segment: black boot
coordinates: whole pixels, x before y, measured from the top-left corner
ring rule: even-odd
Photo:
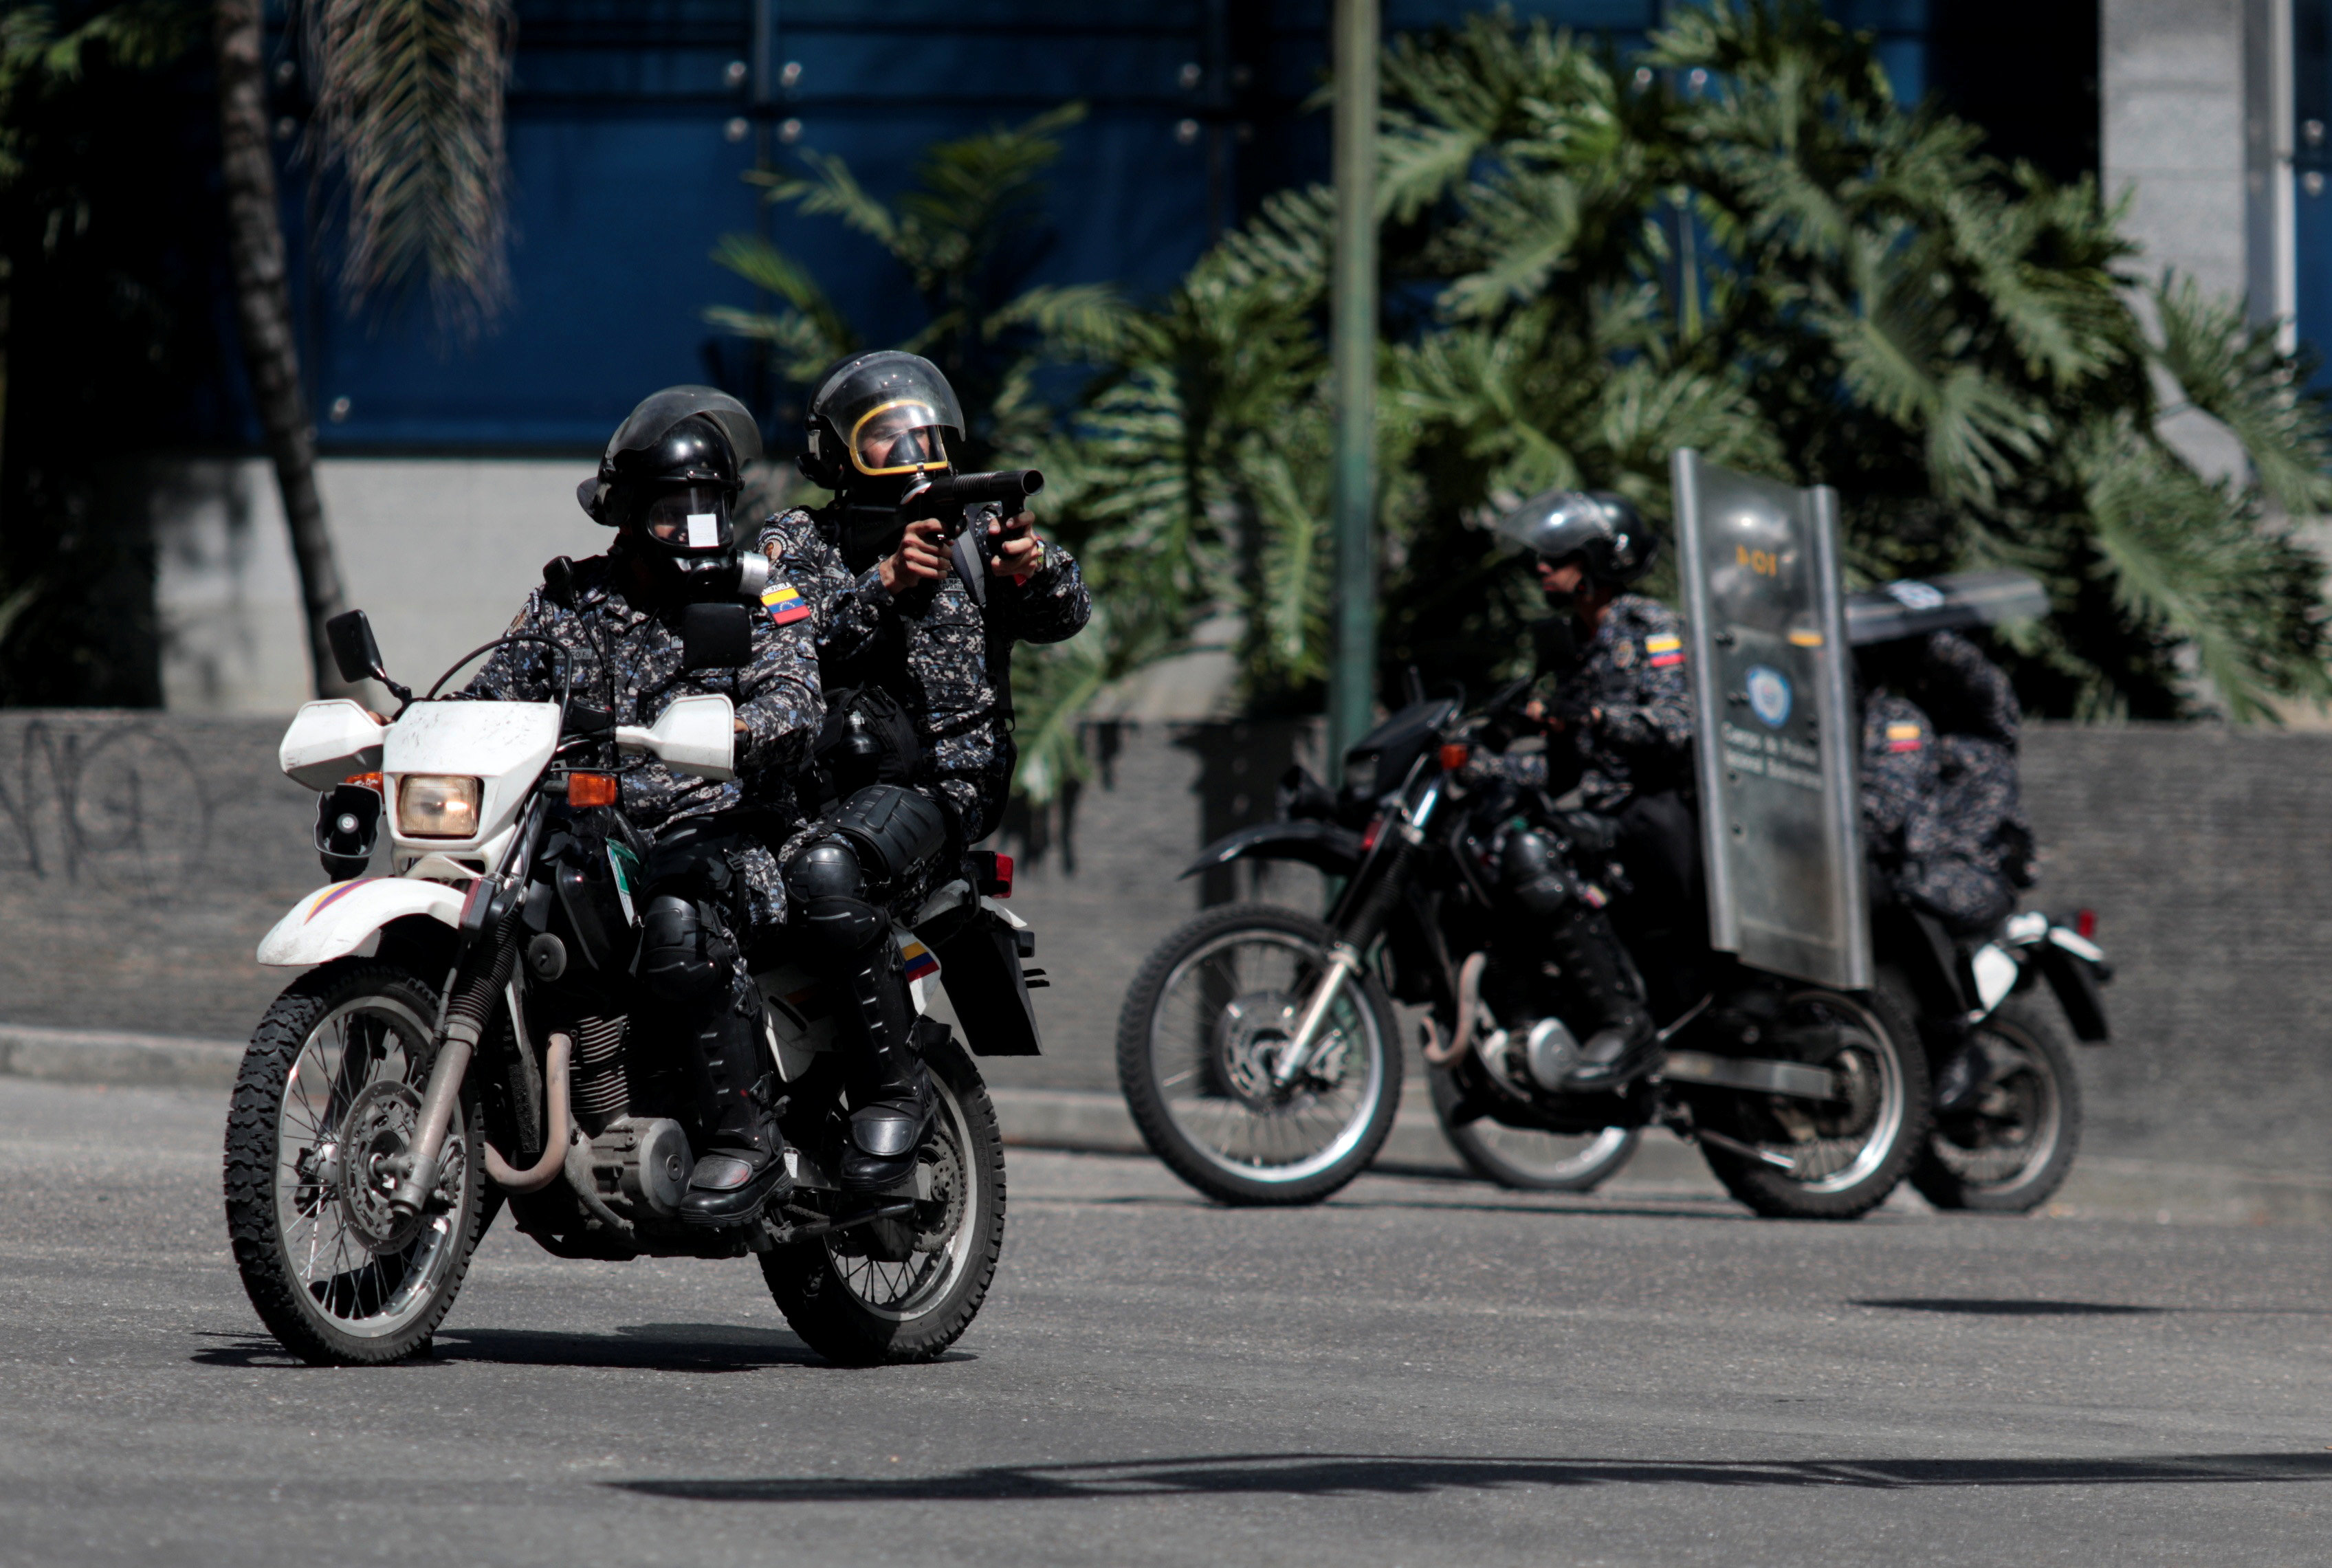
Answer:
[[[897,950],[886,936],[878,948],[864,954],[846,980],[853,1006],[844,1011],[859,1037],[846,1078],[853,1108],[849,1137],[837,1175],[846,1191],[881,1191],[897,1187],[913,1172],[915,1152],[931,1127],[936,1106],[929,1075],[913,1042],[915,1017]]]
[[[697,1034],[702,1064],[699,1116],[703,1148],[680,1205],[682,1219],[691,1224],[726,1225],[750,1219],[772,1196],[791,1189],[784,1157],[784,1140],[777,1126],[770,1094],[775,1076],[766,1067],[756,995],[750,1018],[741,1004],[730,1006]]]
[[[1596,1091],[1613,1089],[1656,1070],[1664,1058],[1645,999],[1642,980],[1602,911],[1583,902],[1567,910],[1552,930],[1551,951],[1568,985],[1597,1024],[1582,1046],[1578,1062],[1563,1078],[1566,1090]]]

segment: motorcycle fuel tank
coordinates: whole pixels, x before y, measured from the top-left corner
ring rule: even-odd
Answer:
[[[1848,669],[1835,492],[1825,486],[1803,491],[1709,464],[1688,448],[1675,453],[1672,466],[1696,719],[1696,753],[1713,945],[1765,970],[1851,990],[1868,987],[1871,964],[1856,770],[1859,736]]]

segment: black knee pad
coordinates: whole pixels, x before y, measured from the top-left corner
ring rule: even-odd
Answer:
[[[641,978],[655,996],[674,1001],[703,1001],[722,994],[728,966],[715,958],[713,933],[707,930],[697,904],[676,894],[664,894],[650,897],[642,916]]]
[[[805,905],[823,898],[863,898],[868,884],[855,846],[846,842],[827,837],[813,843],[798,852],[784,867],[784,881],[788,894],[796,904]]]
[[[946,819],[940,808],[923,794],[897,785],[877,784],[859,790],[841,808],[834,821],[833,834],[855,846],[866,874],[876,882],[903,881],[939,852],[946,843]]]
[[[1553,916],[1567,908],[1579,897],[1576,884],[1552,839],[1539,832],[1524,830],[1513,833],[1506,841],[1502,865],[1502,879],[1521,907],[1538,916]]]

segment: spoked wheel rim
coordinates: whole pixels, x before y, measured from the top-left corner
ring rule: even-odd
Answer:
[[[1385,1080],[1387,1044],[1357,979],[1348,981],[1329,1009],[1312,1068],[1286,1092],[1268,1088],[1268,1065],[1273,1047],[1288,1037],[1327,964],[1318,946],[1287,932],[1252,929],[1223,932],[1185,958],[1166,978],[1149,1024],[1149,1065],[1160,1102],[1191,1151],[1216,1169],[1250,1182],[1296,1184],[1337,1165],[1365,1138]]]
[[[391,997],[369,996],[349,1001],[330,1011],[308,1032],[287,1076],[278,1114],[273,1190],[278,1235],[297,1290],[316,1318],[354,1339],[387,1338],[423,1315],[461,1262],[458,1231],[476,1179],[461,1116],[448,1133],[440,1163],[440,1191],[452,1201],[398,1222],[386,1206],[386,1162],[408,1149],[432,1056],[430,1022]]]
[[[952,1087],[934,1073],[932,1082],[938,1106],[933,1130],[918,1156],[930,1176],[934,1197],[913,1217],[918,1246],[907,1259],[894,1261],[870,1256],[855,1229],[828,1237],[825,1242],[833,1280],[866,1312],[896,1322],[913,1322],[939,1307],[971,1263],[988,1195],[978,1162],[971,1157],[973,1143],[969,1121]],[[935,1226],[947,1226],[937,1245],[924,1248]]]
[[[1789,1008],[1820,1015],[1840,1028],[1840,1047],[1823,1065],[1842,1076],[1849,1095],[1842,1108],[1830,1102],[1809,1113],[1805,1103],[1773,1095],[1770,1102],[1775,1121],[1802,1123],[1789,1139],[1754,1139],[1757,1148],[1792,1161],[1792,1170],[1777,1172],[1810,1192],[1844,1192],[1868,1179],[1885,1165],[1901,1135],[1909,1110],[1901,1057],[1884,1023],[1871,1011],[1846,996],[1830,992],[1805,992],[1790,998]]]
[[[1995,1022],[1985,1027],[1982,1034],[1995,1048],[2005,1047],[2020,1064],[1980,1092],[1973,1107],[1939,1116],[1928,1141],[1935,1157],[1951,1175],[1968,1187],[1995,1190],[2009,1189],[2051,1162],[2064,1133],[2063,1095],[2038,1043],[2019,1037],[2014,1028]]]

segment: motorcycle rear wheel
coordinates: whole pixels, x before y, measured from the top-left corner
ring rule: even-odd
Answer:
[[[1484,1179],[1512,1190],[1582,1193],[1592,1192],[1630,1162],[1641,1140],[1639,1129],[1614,1126],[1586,1134],[1569,1134],[1507,1126],[1486,1117],[1457,1126],[1449,1119],[1459,1095],[1448,1069],[1428,1067],[1427,1075],[1431,1099],[1446,1139],[1469,1170]]]
[[[883,1221],[779,1248],[760,1255],[761,1270],[773,1298],[794,1333],[828,1361],[853,1367],[934,1361],[964,1333],[980,1307],[999,1258],[1005,1222],[1004,1144],[994,1108],[975,1065],[961,1045],[952,1039],[925,1054],[939,1104],[932,1132],[918,1155],[930,1178],[932,1195],[906,1222]]]
[[[1983,1088],[1974,1104],[1954,1113],[1939,1113],[1909,1176],[1913,1186],[1937,1209],[1997,1213],[2027,1213],[2047,1201],[2066,1179],[2078,1150],[2082,1122],[2081,1094],[2070,1048],[2037,1005],[2021,997],[2006,1001],[1982,1027],[1978,1035],[2008,1047],[2013,1066]]]
[[[1882,970],[1870,991],[1858,996],[1823,990],[1799,991],[1787,1003],[1792,1015],[1840,1027],[1840,1047],[1823,1065],[1848,1075],[1855,1091],[1845,1105],[1744,1093],[1724,1101],[1707,1121],[1714,1128],[1796,1164],[1790,1170],[1703,1141],[1703,1157],[1730,1194],[1763,1217],[1851,1220],[1881,1204],[1900,1183],[1925,1142],[1932,1105],[1929,1077],[1908,988],[1898,977]]]
[[[247,1293],[263,1323],[283,1346],[311,1364],[381,1364],[424,1348],[453,1304],[487,1219],[482,1112],[466,1090],[445,1142],[436,1202],[413,1219],[398,1220],[385,1203],[389,1178],[378,1168],[407,1147],[435,1054],[435,994],[426,982],[393,963],[348,958],[310,971],[282,993],[255,1029],[233,1093],[225,1148],[225,1198],[232,1250]]]
[[[1283,1091],[1269,1084],[1270,1060],[1323,974],[1335,937],[1325,924],[1289,909],[1266,904],[1233,904],[1208,910],[1171,934],[1138,970],[1122,1009],[1117,1043],[1117,1074],[1132,1115],[1150,1149],[1182,1180],[1208,1197],[1231,1205],[1291,1205],[1321,1201],[1368,1168],[1389,1135],[1399,1104],[1403,1061],[1393,1008],[1373,974],[1362,973],[1346,981],[1322,1029],[1326,1044],[1302,1081]]]

